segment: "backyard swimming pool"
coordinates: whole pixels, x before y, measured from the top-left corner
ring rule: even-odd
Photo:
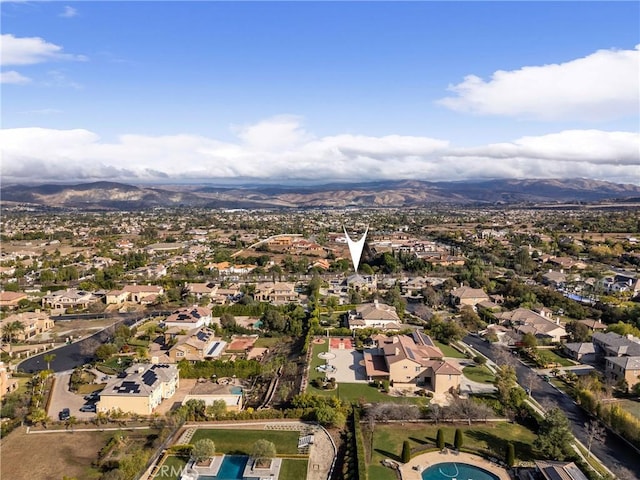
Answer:
[[[429,467],[422,472],[422,480],[499,480],[499,477],[481,468],[471,465],[460,463],[447,462],[433,465]]]
[[[197,480],[242,480],[245,467],[248,461],[249,457],[245,455],[225,455],[217,475],[213,476],[199,476]]]

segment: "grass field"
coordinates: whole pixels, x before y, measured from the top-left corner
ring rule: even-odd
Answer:
[[[3,440],[2,449],[2,460],[0,464],[0,478],[15,480],[59,480],[65,477],[87,480],[100,479],[101,473],[92,467],[92,462],[96,460],[98,451],[102,448],[114,432],[67,432],[40,434],[28,434],[19,427]]]
[[[308,461],[304,459],[283,459],[282,466],[280,471],[279,480],[300,480],[306,478]]]
[[[513,442],[517,458],[521,460],[533,460],[535,456],[531,446],[535,439],[535,434],[529,430],[519,425],[506,422],[502,423],[465,426],[408,424],[402,425],[377,425],[374,432],[373,450],[370,465],[378,466],[385,457],[401,462],[401,454],[403,441],[408,440],[414,453],[434,447],[438,428],[443,428],[445,440],[449,446],[453,445],[455,429],[460,428],[464,433],[464,447],[472,449],[479,449],[489,451],[498,458],[503,458],[507,442]],[[365,439],[365,448],[370,448]]]
[[[622,399],[617,402],[621,408],[635,416],[635,417],[640,419],[640,401],[636,401],[627,399]]]
[[[192,438],[191,443],[195,443],[198,439],[209,438],[215,442],[216,453],[235,454],[242,454],[249,455],[255,442],[260,439],[265,439],[275,444],[278,455],[294,454],[298,454],[298,442],[299,432],[292,431],[255,430],[221,429],[197,429]]]
[[[537,352],[541,359],[548,365],[554,364],[558,364],[564,367],[576,365],[576,363],[564,357],[560,356],[554,352],[550,350],[540,350],[540,348]]]
[[[167,457],[163,463],[158,469],[156,474],[153,476],[153,480],[179,480],[181,473],[186,465],[187,463],[187,459],[181,457],[173,456],[173,455]]]
[[[362,400],[366,403],[383,402],[408,403],[427,404],[429,400],[425,397],[401,397],[391,396],[381,392],[376,388],[365,383],[340,383],[336,390],[320,390],[315,388],[310,385],[306,391],[309,393],[326,396],[337,396],[342,400],[346,402],[357,402]]]
[[[256,340],[256,341],[254,345],[256,348],[270,348],[279,343],[282,342],[282,338],[272,337],[261,337]]]
[[[485,383],[494,383],[495,377],[489,370],[486,366],[472,365],[463,368],[463,373],[468,379],[476,382]]]
[[[466,358],[466,356],[451,346],[435,341],[434,340],[435,345],[442,350],[443,353],[445,357],[462,358]]]

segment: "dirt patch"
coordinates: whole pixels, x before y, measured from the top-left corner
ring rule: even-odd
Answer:
[[[72,478],[92,479],[100,477],[91,467],[91,463],[96,459],[99,451],[106,443],[113,432],[71,432],[36,434],[28,434],[23,430],[19,428],[2,441],[2,461],[0,467],[0,477],[15,480],[59,480],[65,475]]]
[[[313,340],[313,343],[316,344],[320,345],[325,343],[325,339],[321,338],[317,338]]]
[[[227,346],[227,351],[246,351],[252,347],[255,343],[257,339],[256,337],[238,337],[233,339],[233,341]]]

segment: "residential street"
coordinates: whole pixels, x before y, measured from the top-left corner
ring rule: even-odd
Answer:
[[[574,435],[585,445],[588,441],[584,425],[590,418],[570,397],[559,391],[550,384],[537,377],[532,387],[532,395],[534,399],[544,406],[549,404],[556,405],[563,411],[571,423]],[[617,465],[623,466],[633,472],[638,472],[636,477],[640,478],[640,455],[628,444],[608,430],[604,444],[593,442],[592,449],[593,453],[605,463],[609,468],[613,468]],[[490,344],[477,337],[468,336],[464,338],[464,342],[471,346],[489,358],[493,360],[490,348]],[[522,386],[524,384],[523,379],[529,368],[518,362],[516,366],[517,376]]]

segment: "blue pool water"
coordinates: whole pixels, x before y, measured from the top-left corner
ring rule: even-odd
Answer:
[[[452,463],[449,462],[433,465],[422,472],[422,480],[499,480],[499,477],[481,468],[474,466],[461,463]]]
[[[198,480],[238,480],[243,478],[243,473],[249,457],[245,455],[225,455],[222,462],[219,472],[216,476],[199,476]]]
[[[231,394],[237,395],[242,394],[243,390],[242,391],[242,387],[236,386],[233,387],[232,386],[230,390]]]

